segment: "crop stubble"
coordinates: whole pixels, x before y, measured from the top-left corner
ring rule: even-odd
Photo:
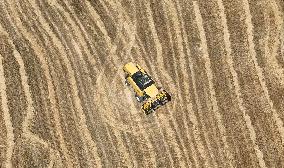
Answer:
[[[122,0],[117,1],[71,0],[62,1],[52,0],[45,1],[31,0],[0,0],[0,103],[0,167],[284,167],[284,129],[283,125],[284,115],[284,23],[284,2],[279,0],[253,0],[231,1],[214,0],[202,1],[171,0],[159,1],[144,0],[140,1]],[[136,62],[146,69],[160,85],[172,94],[173,100],[150,116],[144,115],[135,99],[132,91],[124,85],[124,76],[121,68],[128,61]]]

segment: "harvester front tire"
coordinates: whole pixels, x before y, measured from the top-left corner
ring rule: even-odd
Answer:
[[[139,97],[141,96],[135,96],[137,101],[139,102],[143,102],[145,99],[145,97],[143,96]]]
[[[130,86],[130,85],[127,81],[126,79],[125,84],[126,86]]]

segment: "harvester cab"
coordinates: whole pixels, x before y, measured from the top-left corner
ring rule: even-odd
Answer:
[[[123,69],[125,73],[126,85],[131,86],[135,93],[135,96],[138,102],[143,102],[142,109],[147,115],[153,112],[161,106],[164,105],[171,100],[171,96],[164,90],[159,89],[155,84],[155,83],[152,79],[147,73],[147,72],[138,65],[131,62],[126,64],[123,68]]]

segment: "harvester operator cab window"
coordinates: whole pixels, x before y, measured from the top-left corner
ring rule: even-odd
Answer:
[[[140,89],[143,90],[152,85],[153,83],[154,85],[154,82],[149,75],[146,74],[141,72],[142,71],[139,71],[135,73],[132,76],[132,78],[133,80]]]

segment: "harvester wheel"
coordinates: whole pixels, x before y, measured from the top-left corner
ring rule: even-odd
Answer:
[[[127,80],[125,80],[125,85],[128,86],[129,86],[129,84]]]
[[[169,101],[165,100],[161,102],[161,105],[164,105]]]
[[[146,99],[145,98],[144,96],[136,96],[138,95],[135,96],[138,102],[142,102]]]
[[[148,111],[147,115],[148,115],[155,112],[154,110],[149,110],[151,111]]]
[[[170,96],[167,92],[163,91],[165,92],[163,97],[160,101],[161,105],[163,105],[170,101],[171,101],[171,97]]]

